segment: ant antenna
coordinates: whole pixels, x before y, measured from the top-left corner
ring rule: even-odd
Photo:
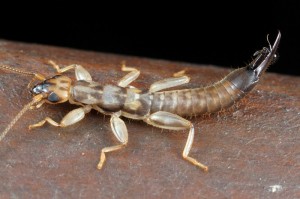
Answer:
[[[42,100],[43,96],[42,94],[38,94],[40,95],[36,95],[31,102],[24,106],[23,108],[15,117],[6,128],[0,135],[0,141],[2,141],[2,140],[6,135],[9,131],[21,117],[28,109],[30,109],[31,106],[38,102]]]

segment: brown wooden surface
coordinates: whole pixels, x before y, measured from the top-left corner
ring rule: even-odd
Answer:
[[[74,107],[68,104],[56,105],[44,105],[41,109],[27,112],[19,121],[0,144],[0,198],[300,198],[300,78],[267,73],[254,91],[229,111],[207,116],[202,116],[190,119],[195,125],[196,135],[190,155],[209,166],[209,172],[205,173],[182,159],[181,154],[187,138],[187,131],[171,132],[162,130],[149,126],[142,122],[125,119],[129,133],[129,145],[123,150],[108,154],[106,164],[101,171],[96,169],[101,148],[117,144],[110,129],[109,118],[95,112],[91,113],[79,124],[63,129],[47,126],[28,132],[27,126],[49,116],[58,121]],[[135,66],[143,72],[140,77],[133,85],[140,88],[148,88],[152,82],[171,76],[175,72],[185,69],[192,80],[185,88],[209,84],[222,78],[230,70],[207,66],[197,66],[189,64],[114,55],[43,46],[0,41],[0,63],[49,75],[53,74],[52,68],[48,66],[47,60],[52,59],[61,65],[80,64],[89,70],[96,81],[114,83],[126,73],[120,71],[120,64],[124,59],[129,66]],[[24,105],[32,99],[25,86],[31,78],[0,71],[0,110],[0,126],[1,132]],[[73,77],[73,72],[68,73]]]

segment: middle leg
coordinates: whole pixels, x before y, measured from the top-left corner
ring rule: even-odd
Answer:
[[[123,120],[119,118],[119,116],[115,114],[113,114],[110,120],[111,128],[115,136],[120,143],[121,141],[121,144],[113,146],[103,148],[101,151],[100,160],[97,166],[98,170],[102,169],[104,163],[106,159],[106,153],[114,151],[121,149],[126,146],[126,145],[128,142],[128,133],[127,128]]]

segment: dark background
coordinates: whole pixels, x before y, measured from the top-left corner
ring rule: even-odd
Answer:
[[[270,33],[270,42],[273,43],[279,29],[283,35],[279,49],[280,58],[276,64],[271,67],[268,71],[299,76],[300,56],[299,48],[300,42],[300,8],[299,1],[278,1],[244,1],[237,3],[199,2],[200,6],[185,3],[164,5],[144,2],[140,4],[134,3],[125,5],[115,2],[111,5],[85,5],[73,3],[66,6],[53,4],[35,5],[40,7],[29,9],[18,5],[21,11],[4,7],[2,9],[0,38],[10,40],[54,45],[89,50],[140,56],[146,57],[222,66],[234,68],[242,66],[251,60],[254,52],[267,45],[266,35]]]

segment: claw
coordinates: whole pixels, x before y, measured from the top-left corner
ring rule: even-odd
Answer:
[[[265,47],[261,50],[254,53],[254,57],[255,55],[256,57],[252,63],[248,66],[248,69],[253,70],[254,70],[258,77],[267,69],[269,65],[273,64],[277,59],[278,55],[276,54],[277,50],[281,37],[281,33],[279,32],[273,46],[270,45],[270,49],[269,49],[266,47]]]
[[[268,39],[269,47],[263,47],[263,49],[254,53],[255,58],[250,64],[245,67],[235,70],[228,75],[225,79],[226,80],[233,84],[236,88],[245,93],[251,91],[258,82],[261,76],[267,68],[271,65],[278,59],[278,55],[276,54],[278,46],[280,41],[281,35],[281,33],[279,32],[273,46],[271,46]]]

